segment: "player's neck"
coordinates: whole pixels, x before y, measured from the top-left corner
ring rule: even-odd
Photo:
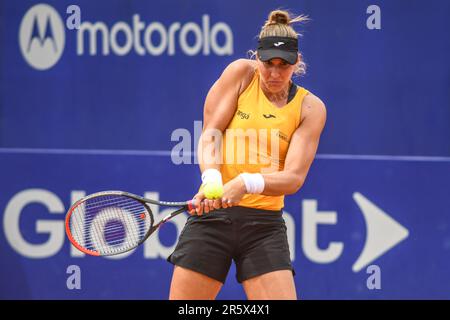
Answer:
[[[286,102],[289,94],[289,91],[291,84],[290,80],[289,82],[283,89],[278,92],[272,92],[267,89],[263,83],[261,83],[261,88],[264,94],[265,94],[269,101],[274,102]]]

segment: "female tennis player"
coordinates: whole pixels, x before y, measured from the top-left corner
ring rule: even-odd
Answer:
[[[291,264],[285,224],[282,215],[285,195],[296,193],[303,185],[317,149],[321,133],[326,122],[326,109],[324,103],[309,91],[292,83],[292,75],[304,73],[306,67],[298,50],[298,35],[291,25],[306,19],[303,15],[292,19],[287,11],[276,10],[270,13],[269,18],[261,30],[255,59],[239,59],[230,64],[211,88],[206,98],[204,108],[204,126],[198,149],[198,153],[203,185],[210,183],[223,184],[223,197],[215,200],[207,200],[201,188],[194,198],[197,209],[191,212],[174,251],[167,260],[175,265],[170,291],[170,299],[215,299],[225,280],[232,261],[235,260],[237,281],[242,284],[248,299],[298,299],[293,277],[295,273]],[[223,139],[217,144],[217,133],[222,134]]]

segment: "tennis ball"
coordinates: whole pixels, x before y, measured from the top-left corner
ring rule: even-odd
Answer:
[[[224,192],[222,183],[216,182],[209,182],[204,185],[203,190],[204,194],[207,199],[218,199],[222,197]]]

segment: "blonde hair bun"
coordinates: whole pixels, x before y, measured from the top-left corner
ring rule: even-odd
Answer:
[[[275,24],[273,23],[289,25],[290,23],[290,17],[288,12],[286,11],[278,10],[274,10],[269,14],[268,21],[265,23],[268,24]]]

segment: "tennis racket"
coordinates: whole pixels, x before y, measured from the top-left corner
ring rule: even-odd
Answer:
[[[148,199],[129,193],[121,191],[103,191],[86,196],[74,203],[67,213],[65,221],[65,230],[70,241],[76,248],[84,253],[95,256],[108,256],[120,254],[131,250],[140,245],[164,223],[181,213],[196,208],[191,201],[181,202],[167,202]],[[156,223],[151,210],[148,204],[179,208]]]

